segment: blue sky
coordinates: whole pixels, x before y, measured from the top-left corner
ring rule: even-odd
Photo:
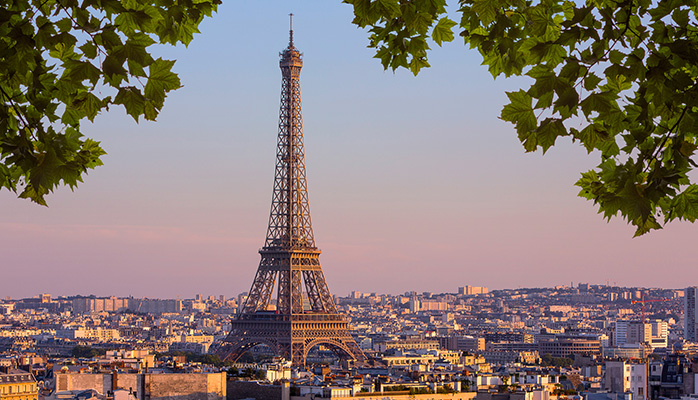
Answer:
[[[564,140],[544,155],[524,152],[511,125],[497,119],[508,90],[516,90],[527,83],[522,79],[492,79],[477,52],[466,49],[458,39],[430,53],[431,68],[414,77],[407,71],[384,71],[367,46],[367,33],[351,24],[351,7],[336,1],[225,1],[214,18],[205,22],[189,48],[157,48],[155,54],[178,60],[175,67],[185,87],[171,94],[157,122],[135,123],[119,108],[84,126],[84,133],[101,141],[109,154],[75,192],[62,188],[48,198],[48,209],[0,191],[0,239],[4,268],[0,296],[25,297],[44,292],[59,295],[83,294],[185,298],[198,293],[230,296],[249,289],[259,261],[258,249],[263,244],[271,197],[281,78],[277,56],[288,44],[288,13],[293,12],[295,45],[305,54],[301,78],[310,203],[317,244],[323,251],[321,261],[331,292],[343,296],[351,290],[385,293],[412,291],[456,292],[458,286],[535,287],[583,282],[637,286],[683,287],[697,283],[692,254],[696,226],[677,222],[657,232],[632,240],[634,230],[621,221],[605,222],[592,204],[576,196],[579,173],[595,166],[598,157]]]

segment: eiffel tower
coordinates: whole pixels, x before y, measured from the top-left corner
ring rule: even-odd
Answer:
[[[282,87],[274,185],[269,223],[264,247],[260,249],[261,260],[248,296],[238,317],[231,321],[231,331],[223,342],[219,344],[216,353],[224,360],[236,360],[246,351],[259,344],[264,344],[295,365],[304,365],[310,349],[318,345],[323,345],[329,348],[342,359],[365,360],[365,356],[349,333],[347,321],[339,314],[326,282],[319,260],[320,250],[316,247],[311,222],[307,190],[302,121],[300,82],[300,72],[303,64],[302,55],[293,45],[292,13],[289,45],[281,54]],[[275,307],[271,305],[274,287],[277,282]]]

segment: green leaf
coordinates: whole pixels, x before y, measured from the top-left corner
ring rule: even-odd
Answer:
[[[669,208],[669,212],[667,218],[670,221],[676,219],[686,220],[692,222],[698,219],[698,185],[693,184],[689,186],[682,192],[674,197]]]
[[[133,60],[129,59],[127,62],[129,72],[132,76],[141,77],[147,77],[147,75],[144,69],[142,64]]]
[[[491,24],[495,20],[497,12],[497,2],[493,0],[472,0],[472,9],[477,15],[481,21],[484,26]]]
[[[379,13],[390,19],[398,17],[401,14],[400,7],[397,0],[376,0],[375,5],[377,8]]]
[[[688,9],[684,9],[676,8],[672,13],[672,19],[676,22],[679,27],[686,27],[689,23],[689,11]]]
[[[616,107],[615,100],[615,96],[613,93],[606,91],[608,92],[594,93],[590,94],[589,96],[580,102],[580,106],[586,116],[590,116],[594,112],[604,113]]]
[[[555,144],[556,139],[560,136],[567,136],[567,131],[560,119],[546,118],[536,130],[537,141],[543,152],[543,154],[551,147]]]
[[[47,206],[44,196],[49,192],[43,188],[39,188],[38,190],[30,183],[28,183],[18,197],[21,198],[28,199],[38,204],[43,206]]]
[[[170,71],[174,64],[174,61],[166,60],[159,58],[152,63],[149,67],[149,71],[148,82],[146,83],[144,93],[147,98],[153,100],[158,109],[160,108],[165,98],[167,92],[177,89],[182,86],[181,85],[178,75]]]
[[[350,4],[353,6],[355,17],[352,22],[360,27],[365,27],[372,24],[377,21],[377,17],[373,18],[370,12],[371,0],[344,0],[345,2]]]
[[[121,39],[114,29],[113,27],[110,29],[105,29],[95,35],[95,40],[99,45],[104,46],[105,50],[109,51],[114,48],[122,45]]]
[[[432,24],[434,18],[428,12],[416,12],[407,25],[409,27],[411,27],[411,29],[419,34],[426,34],[426,33]],[[407,19],[406,15],[402,16]]]
[[[659,224],[654,216],[650,216],[646,219],[638,218],[632,221],[633,225],[637,226],[637,229],[633,237],[638,237],[643,235],[651,231],[651,230],[655,230],[662,229],[662,226]]]
[[[97,47],[93,42],[89,41],[79,47],[82,51],[84,55],[90,59],[94,59],[97,55]]]
[[[614,49],[609,52],[609,60],[614,64],[621,64],[626,56],[625,54],[620,51]]]
[[[59,20],[55,22],[56,27],[61,31],[59,32],[68,32],[72,29],[73,25],[71,19],[66,17]]]
[[[422,68],[429,67],[429,65],[427,61],[423,58],[414,57],[411,61],[410,64],[410,69],[412,73],[416,76]]]
[[[73,59],[76,55],[74,51],[74,47],[70,44],[64,43],[62,42],[57,44],[50,50],[49,54],[50,56],[59,60],[65,61]]]
[[[503,107],[500,118],[515,124],[519,136],[526,135],[526,136],[537,127],[537,121],[532,106],[532,97],[527,93],[522,90],[515,92],[508,92],[506,93],[510,101],[511,102]],[[527,151],[531,151],[533,150],[527,147]]]
[[[126,79],[128,73],[123,66],[125,60],[121,57],[113,53],[106,57],[102,64],[102,69],[104,74],[109,80],[113,86],[117,86],[121,82]]]
[[[577,91],[572,87],[568,85],[557,85],[556,90],[558,97],[557,101],[554,102],[554,111],[559,113],[563,118],[568,118],[575,114],[578,103],[579,105],[579,100]]]
[[[83,97],[78,99],[73,103],[73,107],[80,109],[84,114],[90,121],[94,121],[95,116],[99,113],[103,106],[102,101],[98,97],[91,93],[85,93]]]
[[[114,99],[114,104],[122,104],[126,109],[127,114],[132,116],[135,121],[137,122],[140,116],[144,113],[145,101],[146,101],[144,97],[138,89],[134,87],[127,87],[123,88],[120,88],[117,95]]]
[[[590,72],[585,76],[584,81],[584,88],[589,91],[594,90],[596,89],[598,85],[602,80],[602,79],[592,72]]]
[[[144,116],[146,120],[155,121],[158,115],[158,109],[157,109],[152,101],[146,101],[144,105]]]
[[[107,154],[100,146],[100,142],[90,139],[86,139],[83,144],[80,151],[79,155],[83,160],[85,168],[89,168],[91,169],[103,165],[100,157]]]
[[[597,148],[598,143],[608,139],[609,135],[601,125],[593,124],[588,124],[585,128],[578,132],[575,136],[583,144],[586,149],[588,153],[590,153]]]
[[[443,42],[449,42],[453,40],[454,36],[452,30],[452,28],[457,24],[446,17],[442,17],[434,27],[432,33],[432,38],[437,45],[441,46]]]
[[[77,83],[87,80],[95,86],[101,77],[101,71],[96,67],[87,61],[68,60],[62,65],[65,68],[63,76]]]

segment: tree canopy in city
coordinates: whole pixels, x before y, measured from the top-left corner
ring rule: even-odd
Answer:
[[[376,48],[376,56],[386,69],[406,68],[416,75],[423,68],[429,67],[427,54],[433,44],[440,45],[454,40],[454,30],[463,38],[465,45],[478,50],[493,77],[527,76],[531,82],[529,87],[507,93],[508,102],[501,111],[500,118],[513,124],[526,152],[549,150],[559,137],[567,137],[600,158],[598,167],[583,173],[576,183],[581,189],[579,195],[594,202],[606,219],[619,216],[636,227],[636,237],[674,220],[694,221],[698,216],[698,186],[691,183],[689,174],[696,165],[694,160],[698,120],[698,3],[690,0],[592,0],[580,1],[558,0],[459,0],[457,9],[447,10],[445,0],[344,0],[353,6],[355,24],[369,31],[369,47]]]
[[[78,346],[73,347],[71,351],[71,356],[77,358],[93,358],[97,356],[106,354],[106,351],[102,349],[98,349],[88,346],[76,345]]]
[[[163,106],[167,93],[181,86],[179,78],[172,70],[175,61],[152,57],[148,47],[154,44],[189,44],[203,19],[212,15],[222,0],[0,0],[0,187],[14,191],[21,197],[46,206],[45,196],[59,185],[76,186],[88,169],[101,165],[100,157],[105,154],[98,141],[83,136],[80,127],[85,119],[92,121],[100,112],[116,105],[123,106],[127,114],[137,121],[141,118],[154,121]]]

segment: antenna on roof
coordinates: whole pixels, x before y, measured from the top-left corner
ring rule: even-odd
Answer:
[[[293,13],[291,13],[289,14],[290,18],[290,37],[289,48],[293,48],[294,47],[293,42]]]

